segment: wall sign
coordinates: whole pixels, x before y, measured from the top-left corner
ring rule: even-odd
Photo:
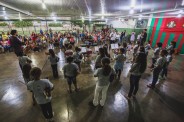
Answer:
[[[170,21],[167,25],[168,28],[174,28],[176,26],[176,22],[174,21]]]

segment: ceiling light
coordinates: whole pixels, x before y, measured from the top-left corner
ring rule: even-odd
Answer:
[[[4,10],[2,11],[5,11],[5,7],[1,8]]]
[[[19,12],[19,20],[22,21],[21,14]]]
[[[91,17],[89,20],[90,21],[92,21]]]
[[[183,0],[181,5],[184,6],[184,0]]]
[[[8,18],[7,16],[4,17],[6,21]]]
[[[180,18],[181,18],[182,15],[180,14],[179,13],[177,17]]]
[[[132,14],[134,13],[134,10],[132,8],[129,13]]]
[[[84,17],[82,16],[81,20],[82,18],[82,22],[84,22]]]
[[[42,8],[45,9],[46,9],[46,7],[45,3],[42,3]]]
[[[136,4],[136,0],[131,0],[131,8],[134,8]]]

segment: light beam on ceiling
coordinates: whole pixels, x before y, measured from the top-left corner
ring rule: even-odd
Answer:
[[[183,0],[181,5],[184,6],[184,0]]]

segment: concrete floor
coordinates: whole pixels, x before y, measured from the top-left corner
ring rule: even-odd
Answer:
[[[157,85],[157,87],[155,90],[151,90],[146,87],[147,84],[150,83],[152,77],[151,73],[148,69],[143,76],[140,82],[140,87],[137,96],[137,98],[128,102],[124,96],[128,93],[129,87],[129,81],[126,77],[130,64],[126,63],[123,73],[121,77],[121,82],[116,82],[110,86],[106,103],[103,109],[97,108],[92,108],[88,106],[88,102],[92,100],[94,91],[96,78],[93,77],[93,63],[82,63],[82,72],[77,78],[81,91],[77,93],[67,94],[67,85],[66,81],[63,77],[62,72],[60,72],[60,78],[56,80],[52,78],[52,74],[49,62],[47,62],[43,69],[43,77],[49,76],[50,80],[55,84],[55,88],[52,94],[53,98],[52,102],[53,110],[55,114],[54,118],[56,122],[184,122],[184,74],[183,76],[184,68],[184,56],[176,56],[171,64],[169,68],[170,69],[168,79],[164,81],[160,81]],[[0,54],[1,59],[0,64],[0,122],[44,122],[45,120],[40,110],[39,106],[32,106],[32,102],[31,95],[24,84],[21,72],[19,67],[17,58],[14,53],[8,53],[6,54]],[[38,52],[32,53],[30,55],[33,61],[33,65],[37,66],[42,68],[45,63],[46,57],[43,52]],[[60,55],[61,60],[59,63],[60,70],[64,64],[63,53],[57,50],[59,57]]]

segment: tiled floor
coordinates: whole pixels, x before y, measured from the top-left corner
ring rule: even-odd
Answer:
[[[93,77],[93,61],[90,63],[86,62],[82,64],[82,72],[77,78],[78,83],[81,89],[81,91],[77,93],[67,94],[67,85],[66,81],[63,77],[61,70],[60,73],[60,78],[56,80],[52,78],[51,68],[48,61],[46,63],[47,56],[42,52],[37,52],[29,54],[33,61],[33,65],[43,68],[43,77],[49,76],[50,80],[55,84],[55,88],[52,94],[53,96],[52,104],[54,112],[54,116],[55,122],[184,122],[184,60],[183,62],[184,56],[175,56],[174,59],[169,68],[169,74],[167,80],[158,82],[156,90],[149,90],[146,86],[150,81],[152,77],[151,73],[148,69],[142,77],[140,83],[140,87],[138,93],[137,98],[128,102],[123,95],[126,95],[129,89],[129,79],[126,77],[130,64],[127,63],[125,64],[123,73],[121,77],[121,82],[116,82],[111,85],[108,91],[107,99],[104,109],[97,108],[92,108],[88,106],[88,102],[92,100],[94,91],[96,78]],[[31,95],[24,84],[22,76],[18,63],[17,57],[12,53],[8,53],[6,54],[0,54],[1,61],[0,62],[0,122],[44,122],[45,120],[40,110],[39,106],[32,106],[32,102]],[[56,50],[61,59],[59,63],[60,70],[64,63],[63,54],[60,50]]]

